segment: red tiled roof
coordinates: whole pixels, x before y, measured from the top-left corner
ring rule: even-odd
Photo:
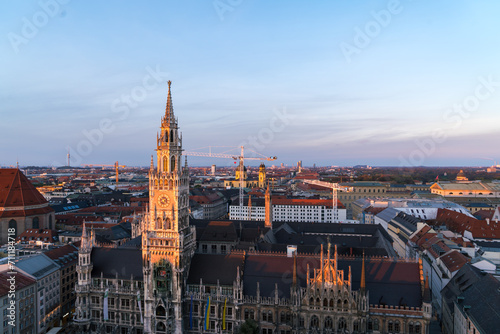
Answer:
[[[300,173],[295,176],[295,179],[306,179],[317,180],[319,178],[319,174],[317,173]]]
[[[188,197],[190,198],[190,199],[195,201],[200,204],[206,204],[213,203],[222,199],[221,198],[217,193],[210,193],[206,195],[196,195]]]
[[[60,215],[56,215],[56,223],[60,224],[73,225],[82,225],[84,221],[104,221],[103,217],[92,215],[86,215],[66,214],[62,214]]]
[[[484,219],[489,218],[490,220],[493,216],[495,212],[495,210],[487,210],[481,209],[483,210],[478,210],[478,211],[474,213],[474,216],[480,219]]]
[[[416,233],[411,239],[412,242],[416,243],[425,235],[429,233],[428,232],[432,229],[430,226],[426,225]],[[430,232],[431,236],[429,237],[432,237],[432,232],[431,234]]]
[[[36,280],[26,275],[21,272],[17,271],[17,273],[15,276],[15,281],[16,291],[19,291],[21,289],[25,288],[25,287],[36,283]],[[0,296],[5,296],[10,290],[10,281],[6,280],[12,276],[8,274],[7,273],[7,269],[6,271],[0,272]]]
[[[464,265],[468,262],[467,258],[462,254],[457,251],[452,251],[448,253],[440,257],[440,258],[443,263],[449,270],[452,273],[458,270]]]
[[[45,229],[28,229],[19,235],[16,239],[17,242],[25,242],[34,241],[38,240],[46,242],[53,242],[54,240],[53,238],[58,236],[57,231],[53,230]]]
[[[446,225],[449,230],[463,235],[465,231],[470,231],[475,239],[500,239],[500,223],[493,221],[483,220],[479,220],[458,212],[446,209],[438,209],[436,220],[438,222]]]
[[[328,199],[295,199],[279,198],[275,198],[274,195],[271,199],[273,205],[277,205],[308,206],[325,206],[329,208],[333,207],[332,206],[332,200]],[[338,200],[337,201],[337,206],[342,209],[345,208],[343,204]]]
[[[77,260],[78,256],[73,254],[79,250],[74,246],[72,245],[66,245],[61,247],[53,249],[44,253],[46,255],[53,260],[59,260],[63,263],[58,263],[64,266],[66,266],[65,267],[77,262]],[[68,255],[73,255],[75,256],[69,257],[65,257]]]
[[[426,241],[421,244],[421,248],[428,250],[431,255],[435,258],[439,257],[443,254],[451,250],[448,245],[445,244],[444,241],[435,234],[434,233],[432,238]],[[441,250],[438,254],[437,249]]]
[[[381,212],[387,208],[385,207],[373,207],[371,206],[363,210],[367,213],[371,213],[369,214],[375,215]]]
[[[0,218],[7,217],[17,217],[48,213],[54,210],[48,206],[48,203],[40,193],[19,169],[15,168],[16,169],[0,169],[0,208],[5,208],[20,207],[23,209],[17,210],[12,210],[0,211]],[[42,207],[34,208],[30,208],[28,207],[42,205]]]

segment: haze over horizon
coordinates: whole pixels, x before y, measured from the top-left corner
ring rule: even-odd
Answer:
[[[355,165],[394,166],[489,166],[500,159],[494,144],[500,142],[500,43],[498,14],[500,3],[493,1],[459,2],[449,0],[433,3],[418,1],[368,1],[361,3],[338,1],[322,1],[314,4],[298,1],[175,1],[126,2],[110,1],[94,5],[72,1],[41,0],[3,3],[0,13],[0,52],[4,66],[0,67],[1,122],[0,127],[0,166],[16,165],[65,165],[67,150],[71,151],[72,165],[98,163],[148,166],[155,147],[155,136],[165,109],[168,80],[172,80],[173,105],[183,137],[183,148],[189,151],[208,146],[244,146],[266,156],[277,156],[278,160],[266,164],[294,164],[301,159],[304,166]],[[233,166],[233,160],[188,157],[191,166]]]

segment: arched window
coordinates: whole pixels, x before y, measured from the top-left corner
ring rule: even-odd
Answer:
[[[338,330],[345,330],[347,328],[347,324],[345,318],[341,317],[338,322]]]
[[[388,331],[391,333],[395,332],[394,331],[394,324],[392,320],[389,320],[388,323]]]
[[[162,160],[162,162],[163,172],[167,172],[168,170],[168,160],[166,156],[164,156]]]
[[[32,228],[35,229],[39,229],[39,217],[34,217],[32,223]]]
[[[329,307],[333,308],[334,307],[334,303],[333,299],[330,299],[329,303]]]
[[[333,321],[331,317],[329,316],[327,316],[325,320],[325,325],[323,326],[327,329],[332,329],[333,327]]]
[[[162,322],[158,322],[156,327],[156,331],[159,332],[164,332],[166,331],[166,327],[164,323]]]
[[[342,303],[340,299],[338,299],[337,304],[337,308],[340,312],[341,311],[342,305]]]
[[[171,167],[170,171],[174,171],[176,167],[175,162],[175,156],[172,156],[171,159]]]
[[[348,303],[347,299],[345,299],[343,304],[344,306],[343,305],[344,311],[346,311],[348,310]]]
[[[414,323],[412,322],[410,322],[408,328],[409,333],[412,334],[414,333]]]
[[[170,142],[172,142],[173,144],[174,140],[174,134],[173,130],[170,130]]]
[[[165,317],[166,315],[166,311],[164,307],[160,305],[156,309],[156,316],[159,317]]]
[[[396,320],[394,324],[394,331],[395,333],[399,333],[401,329],[400,326],[400,321]]]
[[[244,311],[244,318],[245,320],[249,319],[249,311],[250,310],[246,309]]]
[[[373,330],[378,331],[380,326],[379,325],[379,318],[378,320],[377,318],[373,320]]]
[[[10,229],[14,229],[14,238],[18,237],[17,236],[17,224],[16,220],[12,219],[11,219],[8,224],[8,228]],[[8,233],[11,235],[13,234]]]
[[[310,322],[310,326],[311,328],[315,328],[315,329],[319,328],[319,318],[315,315],[314,314],[311,318]]]
[[[309,301],[309,304],[312,305],[314,304],[314,299],[312,296]]]
[[[268,321],[271,322],[273,321],[273,314],[271,310],[269,310],[267,316]]]
[[[286,316],[284,311],[283,310],[280,314],[280,323],[284,323],[283,324],[286,322]]]
[[[324,307],[328,307],[328,300],[325,298],[323,301],[323,305]]]
[[[416,322],[415,325],[414,333],[416,334],[420,334],[421,332],[421,326],[420,322]]]

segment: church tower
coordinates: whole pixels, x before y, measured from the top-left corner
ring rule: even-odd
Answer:
[[[262,163],[259,167],[259,188],[263,188],[262,189],[265,187],[267,179],[266,178],[266,169],[264,164]]]
[[[191,259],[195,249],[195,228],[189,226],[189,175],[186,159],[185,166],[181,165],[182,151],[182,137],[179,132],[178,124],[174,114],[171,93],[171,81],[168,81],[168,94],[165,114],[161,121],[160,131],[157,135],[157,165],[155,169],[152,156],[149,174],[149,212],[145,215],[142,225],[142,246],[145,302],[144,333],[168,332],[182,333],[182,297],[184,290]]]
[[[76,296],[75,309],[75,315],[74,319],[75,323],[81,326],[84,330],[88,330],[90,323],[91,316],[90,311],[90,298],[91,274],[93,267],[91,260],[91,254],[95,241],[95,237],[93,229],[89,231],[86,227],[84,221],[82,230],[81,243],[78,253],[78,263],[76,267],[78,281],[75,287]]]

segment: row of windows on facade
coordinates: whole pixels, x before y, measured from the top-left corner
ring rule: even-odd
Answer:
[[[34,324],[34,318],[35,317],[31,316],[22,320],[22,315],[21,313],[20,318],[19,329],[22,330]],[[9,319],[4,319],[3,322],[3,327],[6,328],[7,326],[11,326],[9,324]],[[16,333],[16,329],[14,326],[13,329],[12,333]],[[7,330],[3,333],[7,333],[9,331]]]
[[[227,246],[225,245],[220,245],[220,253],[222,254],[226,254],[227,250]],[[218,250],[218,249],[217,245],[211,245],[211,253],[213,254],[217,254]],[[202,253],[208,253],[208,245],[206,244],[202,244]]]
[[[131,304],[132,305],[136,306],[137,302],[137,300],[132,298],[133,299],[127,298],[108,298],[108,307],[114,307],[115,305],[115,299],[117,300],[120,305],[121,308],[131,308]],[[96,305],[101,305],[101,303],[104,299],[102,296],[102,298],[98,296],[91,296],[91,304]],[[144,301],[141,301],[141,307],[144,308]]]
[[[144,282],[140,281],[121,280],[107,279],[103,279],[102,282],[105,287],[115,287],[113,286],[124,288],[130,288],[135,283],[136,288],[142,288]],[[93,286],[96,287],[100,287],[101,279],[97,278],[93,278]]]
[[[17,222],[15,219],[11,219],[8,224],[8,228],[12,228],[15,230],[14,237],[17,237]],[[40,227],[39,220],[40,222],[39,217],[34,217],[32,220],[32,228],[35,229],[39,229]],[[49,221],[48,228],[51,229],[52,229],[52,217],[53,216],[49,215]]]
[[[221,286],[223,287],[212,286],[207,285],[203,286],[203,293],[210,294],[217,294],[218,288],[222,289],[221,290],[221,294],[227,296],[231,296],[233,295],[233,291],[232,287],[227,287]],[[200,291],[200,286],[198,285],[192,285],[188,286],[188,292],[199,293]],[[197,303],[193,304],[197,307]]]
[[[452,192],[447,193],[450,195],[464,195],[464,193],[462,192],[457,193],[459,194]],[[484,194],[490,196],[495,196],[493,192],[492,194],[491,192],[487,194]],[[468,195],[474,195],[474,193],[470,192],[469,191]],[[481,192],[477,193],[477,195],[484,195],[482,194],[484,193]],[[496,197],[498,197],[497,195]]]

